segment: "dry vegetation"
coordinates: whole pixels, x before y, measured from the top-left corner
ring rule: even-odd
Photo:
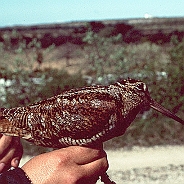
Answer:
[[[0,58],[0,75],[6,82],[9,80],[14,82],[5,88],[5,93],[0,94],[5,100],[0,102],[1,106],[11,107],[14,106],[25,105],[44,98],[58,94],[63,90],[89,85],[93,83],[108,84],[118,79],[130,77],[141,79],[147,83],[153,98],[180,116],[184,118],[184,109],[183,105],[184,97],[184,77],[183,73],[184,43],[182,40],[182,31],[173,33],[173,30],[168,33],[168,27],[169,23],[167,21],[167,26],[163,27],[162,34],[158,31],[152,35],[147,33],[143,34],[144,31],[139,29],[139,25],[137,21],[129,25],[119,22],[112,24],[106,22],[104,28],[101,23],[88,25],[87,29],[82,24],[69,26],[61,31],[62,27],[52,28],[48,26],[41,29],[27,29],[8,31],[7,29],[0,33],[4,40],[1,43]],[[152,111],[139,116],[123,137],[113,139],[106,143],[106,148],[117,148],[123,146],[127,146],[142,145],[147,146],[161,144],[182,144],[184,140],[184,128],[180,125]],[[128,29],[124,34],[120,33],[120,27]],[[156,23],[153,21],[151,25],[145,22],[147,26],[154,26],[156,31]],[[27,42],[28,36],[24,39],[24,35],[29,35],[30,42]],[[34,83],[34,78],[38,79],[39,83]],[[62,41],[62,35],[67,39]],[[16,44],[11,39],[18,40]],[[86,82],[83,77],[90,79]],[[150,41],[155,37],[155,42]],[[50,43],[45,47],[45,43]],[[134,39],[131,43],[130,38]],[[56,45],[49,44],[53,42]]]

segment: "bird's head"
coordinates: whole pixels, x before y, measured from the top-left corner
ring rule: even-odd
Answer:
[[[143,111],[148,110],[151,108],[152,108],[163,114],[167,116],[184,125],[184,121],[177,116],[173,113],[162,106],[154,100],[151,97],[146,84],[141,81],[133,79],[126,79],[128,80],[123,80],[117,83],[122,88],[124,92],[122,96],[127,104],[137,105],[141,106],[140,107]],[[129,104],[128,102],[129,100]]]

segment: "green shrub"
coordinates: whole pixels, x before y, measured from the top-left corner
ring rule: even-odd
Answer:
[[[85,40],[87,44],[86,46],[87,50],[87,61],[93,72],[93,74],[96,79],[96,83],[100,82],[104,85],[104,80],[100,81],[97,79],[105,77],[109,74],[113,74],[115,79],[122,78],[127,78],[127,77],[139,79],[145,82],[148,86],[152,98],[175,113],[179,112],[181,119],[183,115],[184,89],[184,42],[179,42],[176,40],[172,40],[170,50],[149,42],[134,44],[120,44],[118,39],[116,37],[105,38],[100,36],[96,33],[89,31],[86,35]],[[123,136],[112,139],[105,144],[107,148],[116,148],[122,146],[144,145],[145,146],[159,144],[169,144],[182,143],[184,135],[184,127],[154,110],[144,113],[144,116],[140,115],[136,118],[135,122],[131,125]],[[118,42],[114,41],[118,40]]]
[[[120,78],[127,78],[127,77],[139,79],[143,81],[147,84],[152,97],[154,99],[168,109],[176,113],[182,118],[184,117],[184,108],[183,104],[184,100],[184,59],[184,42],[180,42],[174,37],[169,47],[163,47],[147,42],[136,44],[124,44],[120,35],[113,37],[105,38],[89,30],[83,40],[87,43],[84,47],[84,53],[86,58],[86,62],[83,66],[87,66],[86,73],[94,78],[95,83],[108,84]],[[23,42],[20,47],[13,51],[8,50],[4,52],[5,49],[3,43],[0,48],[0,76],[7,81],[11,79],[11,84],[7,85],[5,89],[6,92],[3,97],[4,101],[1,101],[1,106],[10,107],[21,106],[25,106],[29,104],[61,93],[61,91],[86,85],[81,73],[70,75],[64,70],[59,70],[48,68],[42,69],[36,58],[38,58],[36,54],[40,44],[35,41],[29,49],[33,54],[30,58]],[[145,146],[163,144],[182,144],[184,135],[184,127],[170,119],[152,110],[142,115],[141,113],[128,129],[124,135],[120,137],[112,139],[105,144],[107,148],[117,148],[123,146],[143,145]],[[42,62],[44,62],[44,55],[51,50],[42,50],[43,55]],[[14,58],[10,58],[9,52],[15,52]],[[35,70],[35,65],[37,66]]]
[[[0,78],[5,80],[5,86],[0,86],[5,89],[0,92],[0,106],[8,108],[20,106],[26,106],[37,101],[59,94],[64,90],[80,87],[86,85],[86,84],[80,73],[77,73],[72,75],[68,74],[65,70],[59,70],[50,68],[42,69],[39,65],[43,63],[38,63],[36,55],[39,45],[35,39],[35,43],[30,44],[31,48],[29,48],[29,52],[26,47],[24,43],[20,44],[18,49],[6,51],[3,44],[0,45],[0,55],[2,56],[0,59]],[[27,142],[23,141],[24,150],[24,154],[30,155],[34,155],[48,151],[51,149],[31,145]],[[43,51],[43,56],[51,50],[48,49]],[[27,55],[30,51],[33,53],[32,57]],[[9,56],[14,54],[11,53],[15,53],[14,58]]]

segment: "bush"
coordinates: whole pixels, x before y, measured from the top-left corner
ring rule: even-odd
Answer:
[[[0,106],[8,108],[20,106],[26,106],[37,101],[56,95],[60,94],[62,91],[83,86],[86,84],[82,77],[81,73],[77,73],[70,76],[65,70],[59,70],[50,68],[42,69],[40,65],[43,64],[38,62],[34,54],[30,57],[27,56],[27,50],[22,42],[18,49],[10,51],[5,51],[3,43],[1,46],[0,55],[2,56],[0,62],[0,68],[1,66],[0,74],[0,78],[5,80],[5,86],[0,86],[5,89],[0,91]],[[24,153],[30,155],[34,155],[48,151],[48,149],[46,148],[31,145],[25,141],[23,141]],[[28,51],[30,52],[38,49],[34,47]],[[14,58],[10,58],[13,52],[16,53]],[[47,51],[43,51],[43,54],[48,52],[50,50],[45,50]]]
[[[83,66],[87,66],[84,71],[94,78],[94,83],[103,84],[110,84],[118,79],[127,77],[139,79],[143,81],[147,84],[152,97],[154,99],[162,105],[176,113],[182,118],[184,111],[183,101],[184,103],[184,67],[183,63],[184,53],[184,42],[179,42],[177,38],[173,37],[172,41],[169,47],[163,47],[147,42],[136,44],[129,44],[121,43],[122,39],[121,35],[106,38],[89,30],[84,39],[86,43],[84,47],[86,62]],[[25,106],[31,103],[59,94],[61,91],[86,85],[81,73],[70,75],[64,70],[58,70],[49,68],[43,69],[41,66],[44,61],[44,55],[51,50],[41,50],[43,55],[41,62],[38,63],[37,51],[41,45],[35,41],[29,49],[34,54],[30,57],[23,43],[14,51],[9,50],[4,53],[4,46],[1,45],[0,56],[1,67],[0,74],[1,78],[4,78],[7,83],[3,96],[4,101],[1,101],[1,106],[4,105],[6,107]],[[121,146],[125,146],[142,145],[146,146],[158,144],[181,144],[183,141],[184,127],[170,119],[152,110],[142,115],[141,113],[128,129],[124,135],[120,137],[112,139],[105,144],[107,148],[117,148]],[[10,58],[11,55],[15,56]]]
[[[139,53],[143,56],[143,60],[141,61],[141,57],[137,57],[138,54],[134,55],[138,58],[134,58],[137,64],[133,70],[128,70],[131,72],[135,72],[134,76],[139,79],[143,80],[147,84],[152,97],[154,99],[168,109],[170,109],[173,113],[177,113],[183,120],[184,116],[184,108],[183,104],[184,100],[184,67],[183,62],[184,64],[184,42],[180,42],[175,38],[173,38],[170,49],[168,49],[167,54],[167,60],[159,59],[161,52],[163,56],[163,51],[154,46],[148,53],[146,49],[148,59],[145,59],[143,50]],[[163,144],[183,144],[184,138],[184,126],[165,116],[155,111],[151,110],[151,111],[144,113],[144,116],[139,115],[126,132],[123,136],[115,138],[109,141],[105,144],[107,148],[117,148],[123,146],[134,146],[132,145],[149,146]],[[137,70],[141,73],[136,73]],[[146,47],[147,49],[150,47]],[[140,74],[142,75],[135,75]]]
[[[183,74],[184,67],[183,62],[184,64],[184,42],[179,42],[173,38],[170,49],[166,49],[153,43],[147,42],[135,45],[136,44],[120,44],[117,37],[104,38],[95,33],[89,31],[86,35],[85,40],[87,44],[87,58],[88,66],[93,70],[93,74],[96,78],[95,82],[104,84],[104,80],[99,81],[112,73],[116,81],[119,78],[135,78],[144,81],[148,86],[152,98],[175,113],[179,111],[182,118],[184,95],[184,72]],[[151,110],[143,115],[139,115],[123,136],[110,140],[105,144],[107,148],[111,147],[115,148],[121,146],[143,145],[145,146],[157,144],[169,144],[182,143],[184,135],[184,127],[170,119],[155,111]],[[105,80],[108,85],[111,81]],[[119,42],[115,42],[116,39]]]

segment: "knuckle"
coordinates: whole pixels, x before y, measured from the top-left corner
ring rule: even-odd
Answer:
[[[5,141],[8,146],[12,141],[13,139],[13,137],[9,136],[5,136]]]
[[[102,165],[104,169],[104,171],[107,171],[109,167],[109,164],[107,158],[104,158],[102,161]]]
[[[70,155],[66,153],[61,153],[63,154],[56,154],[55,156],[56,162],[59,168],[60,167],[64,165],[68,165],[71,161],[71,156]]]

